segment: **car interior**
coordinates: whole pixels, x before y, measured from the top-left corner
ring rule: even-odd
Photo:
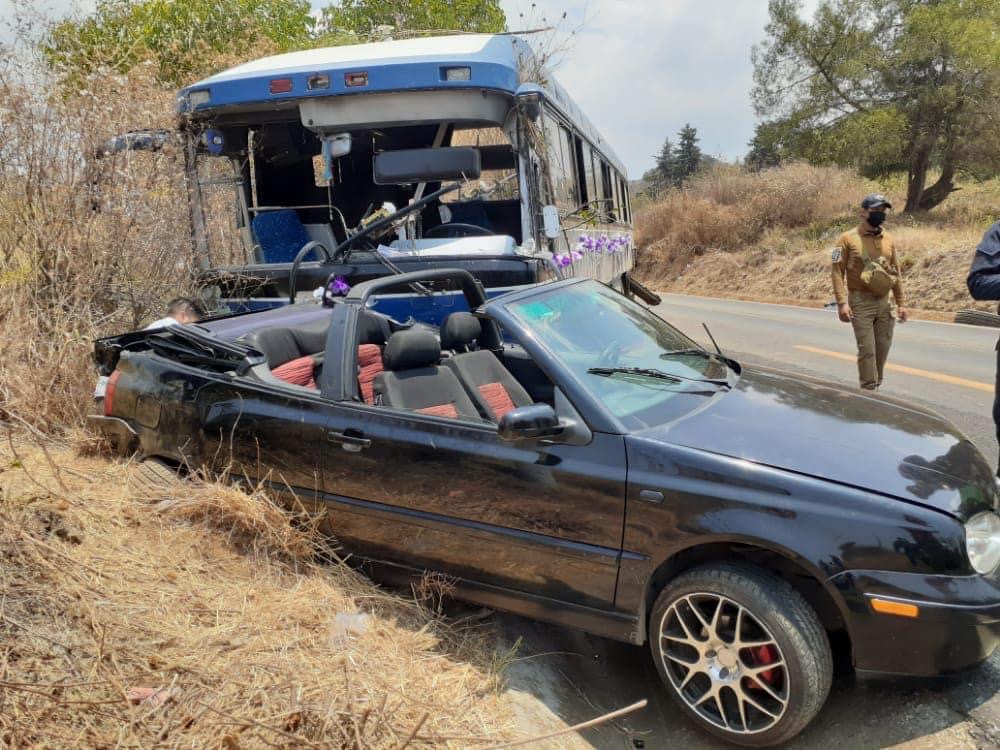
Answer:
[[[483,322],[469,312],[453,312],[445,318],[440,328],[412,320],[402,323],[370,309],[364,311],[359,323],[357,347],[358,398],[368,404],[451,418],[496,423],[511,410],[538,402],[554,403],[553,384],[520,346],[507,342],[497,351],[479,348]],[[329,318],[325,316],[297,326],[265,326],[239,338],[265,356],[267,363],[251,369],[249,375],[265,382],[315,391],[322,368]]]

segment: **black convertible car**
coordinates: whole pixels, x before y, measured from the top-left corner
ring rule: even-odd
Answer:
[[[460,598],[650,647],[667,689],[696,723],[726,741],[767,746],[792,738],[820,711],[830,687],[835,651],[861,671],[929,676],[974,665],[991,655],[1000,638],[1000,524],[994,475],[979,451],[944,418],[912,406],[764,368],[752,368],[701,347],[642,306],[594,281],[570,280],[525,288],[487,302],[474,278],[462,271],[438,270],[379,279],[358,285],[342,298],[98,341],[95,356],[109,378],[104,413],[93,420],[121,450],[191,466],[228,467],[327,510],[329,531],[371,574],[394,581],[431,569],[451,577]],[[439,328],[380,315],[372,309],[374,298],[413,285],[429,295],[460,286],[470,311],[452,311]]]

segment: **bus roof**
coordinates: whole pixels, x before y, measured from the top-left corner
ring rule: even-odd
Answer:
[[[521,38],[511,35],[474,34],[427,37],[305,50],[266,57],[231,68],[182,89],[177,96],[178,112],[200,118],[225,108],[311,98],[395,91],[464,88],[494,90],[513,96],[521,82],[518,62],[519,56],[532,54],[529,45]],[[547,100],[558,109],[624,174],[624,168],[611,148],[561,86],[550,76],[544,76],[547,80],[540,81]],[[467,80],[447,80],[448,68],[469,68]],[[359,85],[349,86],[349,75],[367,73],[366,78],[351,79]]]

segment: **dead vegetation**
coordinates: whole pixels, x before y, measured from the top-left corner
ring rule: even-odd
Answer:
[[[829,272],[830,251],[839,235],[858,222],[856,205],[862,195],[879,190],[893,199],[905,192],[899,179],[878,185],[841,169],[795,164],[753,175],[725,165],[696,177],[685,189],[672,191],[637,214],[637,243],[641,248],[639,270],[644,280],[661,290],[713,296],[821,305],[833,298]],[[910,306],[938,315],[966,308],[995,309],[992,303],[973,303],[964,284],[972,254],[986,227],[1000,215],[1000,183],[994,181],[967,185],[936,210],[919,216],[893,215],[888,225],[899,250]]]
[[[344,565],[318,562],[329,554],[306,516],[292,518],[263,496],[208,482],[152,479],[133,466],[85,456],[63,446],[26,441],[3,444],[0,456],[0,745],[11,747],[106,747],[115,746],[396,748],[409,747],[475,747],[497,742],[509,734],[511,717],[502,700],[488,625],[448,625],[427,606],[386,594]],[[428,600],[441,584],[432,580],[421,594]]]

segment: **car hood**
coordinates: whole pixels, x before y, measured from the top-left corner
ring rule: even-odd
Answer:
[[[746,367],[732,391],[715,396],[710,403],[680,419],[639,432],[643,437],[720,454],[872,491],[947,512],[963,520],[979,511],[996,507],[997,497],[994,472],[974,445],[947,420],[933,412],[893,399],[834,386],[821,381],[763,367]]]

